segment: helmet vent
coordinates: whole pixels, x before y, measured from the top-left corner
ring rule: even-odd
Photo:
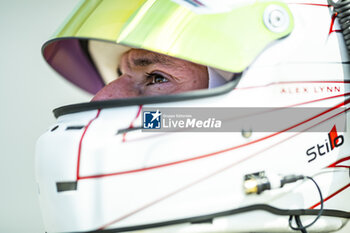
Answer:
[[[77,190],[77,182],[75,181],[73,182],[57,182],[56,184],[57,192],[72,191],[73,191]]]
[[[57,125],[53,127],[50,131],[52,132],[56,130],[59,126],[60,125]]]
[[[82,125],[79,125],[75,126],[69,126],[65,129],[68,130],[79,130],[84,128],[86,126]]]

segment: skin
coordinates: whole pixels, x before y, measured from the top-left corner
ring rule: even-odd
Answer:
[[[122,98],[145,96],[153,96],[178,93],[193,90],[208,88],[208,74],[206,66],[201,65],[175,58],[141,49],[131,49],[122,55],[117,72],[120,78],[118,78],[107,85],[98,92],[92,100],[93,101],[98,101]]]

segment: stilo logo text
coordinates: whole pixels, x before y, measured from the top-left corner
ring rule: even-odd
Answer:
[[[317,156],[321,156],[325,155],[330,152],[336,148],[341,146],[344,142],[344,138],[342,135],[338,135],[337,130],[335,124],[332,129],[328,134],[328,138],[325,139],[324,143],[317,144],[307,149],[306,154],[308,156],[312,159],[308,160],[309,163],[317,158]]]

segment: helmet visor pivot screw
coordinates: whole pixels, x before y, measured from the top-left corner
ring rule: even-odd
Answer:
[[[290,22],[289,16],[287,12],[284,8],[281,7],[276,5],[269,5],[265,10],[264,12],[263,19],[265,26],[272,32],[277,33],[281,33],[288,29]]]

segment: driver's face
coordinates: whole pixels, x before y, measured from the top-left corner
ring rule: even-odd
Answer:
[[[91,101],[107,100],[121,98],[144,96],[150,96],[172,94],[192,90],[208,88],[208,75],[207,68],[204,66],[164,55],[140,49],[131,49],[122,55],[120,63],[117,71],[120,78],[118,78],[107,85],[98,92]]]

